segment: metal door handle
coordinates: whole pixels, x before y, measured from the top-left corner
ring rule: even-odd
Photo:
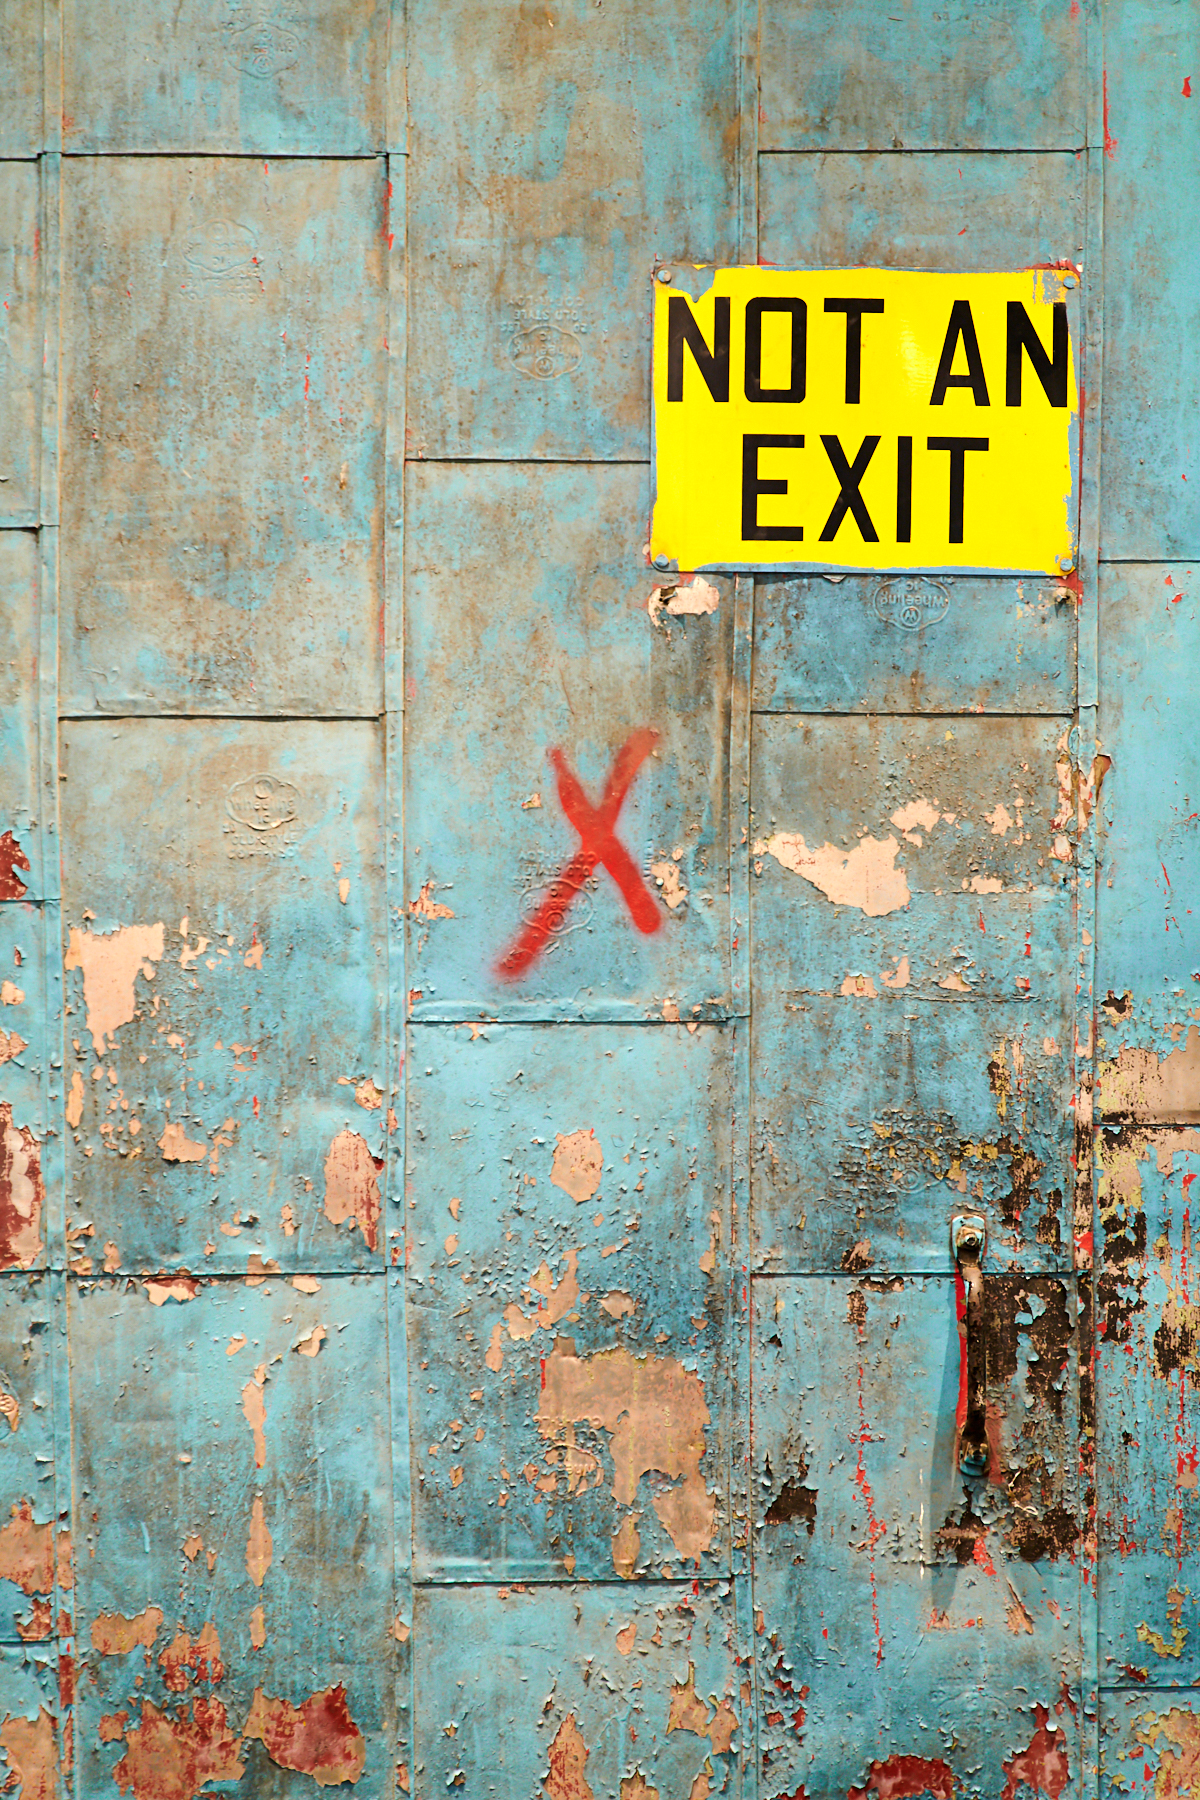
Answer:
[[[989,1462],[986,1425],[987,1358],[983,1298],[982,1260],[986,1246],[986,1220],[977,1216],[957,1216],[951,1223],[951,1242],[956,1265],[956,1294],[962,1359],[959,1406],[959,1464],[963,1473],[977,1478],[985,1473]]]

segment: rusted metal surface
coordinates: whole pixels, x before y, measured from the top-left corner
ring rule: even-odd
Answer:
[[[878,7],[621,0],[301,7],[0,2],[0,375],[0,1784],[18,1800],[457,1793],[507,1800],[1069,1800],[1200,1787],[1192,1178],[1200,1172],[1195,703],[1195,229],[1187,198],[1200,102],[1184,11],[1134,1]],[[691,262],[974,271],[1054,264],[1080,286],[1081,557],[1058,581],[995,577],[697,578],[648,567],[650,283]],[[986,1467],[963,1470],[973,1333],[983,1318]],[[963,1216],[983,1219],[982,1297],[969,1312],[950,1233]]]

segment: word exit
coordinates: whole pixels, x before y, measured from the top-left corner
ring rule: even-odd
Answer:
[[[655,283],[654,370],[655,495],[650,548],[660,567],[738,569],[974,570],[1019,573],[1063,572],[1074,566],[1077,521],[1078,393],[1073,317],[1078,301],[1077,278],[1063,268],[965,275],[868,270],[686,269]]]

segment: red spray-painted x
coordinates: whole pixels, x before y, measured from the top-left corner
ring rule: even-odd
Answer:
[[[658,740],[658,733],[647,727],[634,732],[615,756],[600,804],[594,808],[558,747],[548,751],[563,812],[580,837],[580,848],[559,873],[533,915],[499,963],[496,972],[505,979],[515,980],[525,973],[543,949],[548,938],[561,927],[568,909],[598,864],[606,868],[621,891],[637,929],[649,936],[661,927],[660,911],[635,862],[615,835],[614,825],[638,770]]]

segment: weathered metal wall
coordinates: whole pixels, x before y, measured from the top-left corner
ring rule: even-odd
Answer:
[[[240,0],[0,0],[0,1728],[0,1784],[23,1799],[365,1793],[571,1800],[956,1800],[1199,1792],[1197,1340],[1189,1189],[1200,1164],[1195,690],[1200,229],[1188,186],[1200,147],[1200,23],[1169,0],[827,0],[356,0],[276,7]],[[1065,261],[1082,274],[1083,510],[1079,566],[1060,582],[981,577],[652,580],[646,557],[650,284],[682,260],[972,271]],[[956,1466],[960,1357],[950,1219],[986,1216],[989,1467],[977,1480]],[[591,871],[577,899],[554,881],[577,854]]]

